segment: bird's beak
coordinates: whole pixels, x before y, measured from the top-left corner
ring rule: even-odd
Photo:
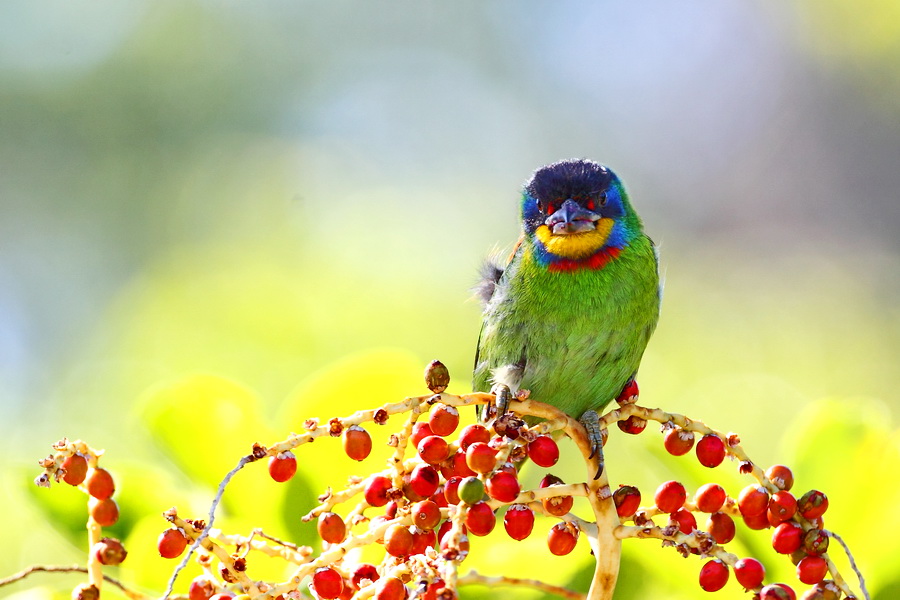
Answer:
[[[561,208],[546,218],[545,223],[554,235],[565,235],[590,231],[594,230],[598,221],[601,219],[601,215],[586,209],[573,200],[568,199],[562,204]]]

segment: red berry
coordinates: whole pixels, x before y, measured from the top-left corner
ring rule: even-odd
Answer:
[[[211,596],[209,600],[229,600],[235,597],[232,593],[228,592],[218,593]]]
[[[343,541],[346,535],[346,526],[343,520],[337,513],[330,512],[320,514],[317,524],[317,530],[319,535],[325,542],[332,543],[339,543]]]
[[[413,543],[412,547],[409,555],[424,554],[429,546],[433,548],[436,546],[436,533],[432,530],[424,530],[414,526],[412,527]]]
[[[119,565],[127,557],[127,552],[122,544],[119,540],[112,538],[103,538],[93,546],[92,551],[100,564],[112,566]]]
[[[622,405],[635,403],[638,399],[639,395],[639,390],[637,382],[634,380],[630,380],[624,387],[619,395],[616,399],[617,402]]]
[[[786,522],[777,526],[773,532],[772,541],[772,545],[776,552],[783,554],[790,554],[797,550],[800,546],[803,531],[799,524],[792,522]]]
[[[409,555],[413,545],[413,536],[408,527],[400,524],[392,524],[386,531],[384,537],[384,543],[386,551],[391,555],[396,557],[403,558]]]
[[[780,523],[791,519],[797,510],[797,501],[791,493],[786,491],[779,491],[772,495],[768,504],[767,515],[769,521],[772,526],[776,526]]]
[[[404,600],[408,595],[408,590],[400,579],[396,577],[386,577],[379,581],[373,600]]]
[[[578,529],[570,523],[563,521],[553,526],[549,531],[547,541],[549,550],[555,555],[560,556],[568,554],[574,549],[577,543],[578,533]]]
[[[440,509],[436,503],[430,500],[424,500],[413,505],[411,512],[414,524],[418,527],[424,530],[431,530],[439,524],[441,517],[441,513]]]
[[[717,544],[726,544],[735,538],[735,523],[727,513],[717,512],[710,515],[707,521],[706,528]]]
[[[492,531],[496,522],[496,518],[491,507],[485,502],[481,501],[472,505],[466,513],[465,524],[468,531],[472,534],[478,536],[482,536],[486,535]]]
[[[701,569],[699,576],[699,584],[704,591],[710,592],[714,592],[723,588],[727,582],[729,577],[729,570],[726,564],[717,558],[706,562]]]
[[[741,513],[744,517],[754,516],[766,513],[769,501],[769,495],[766,489],[759,485],[749,485],[742,490],[738,497],[738,506]]]
[[[515,540],[520,541],[526,538],[531,534],[535,520],[534,512],[526,505],[522,504],[513,504],[508,508],[504,517],[504,527],[508,535]]]
[[[710,513],[718,512],[723,506],[727,496],[723,487],[715,483],[707,483],[700,487],[695,494],[695,503],[697,507],[701,512]]]
[[[196,577],[191,583],[189,589],[189,600],[210,600],[215,593],[215,587],[212,581],[206,576],[201,575]]]
[[[467,504],[472,505],[482,500],[484,493],[484,485],[481,480],[475,477],[467,477],[462,480],[459,485],[458,492],[461,501]]]
[[[285,482],[291,479],[297,471],[297,463],[295,455],[290,451],[286,451],[273,456],[269,459],[268,468],[269,473],[273,480],[277,482]]]
[[[767,515],[768,511],[756,515],[750,516],[742,516],[743,521],[748,528],[752,530],[762,530],[770,527],[771,526]]]
[[[447,436],[453,433],[456,429],[459,423],[459,412],[457,408],[450,406],[438,403],[431,409],[429,417],[429,424],[435,435],[443,436]]]
[[[176,558],[182,554],[186,547],[188,542],[187,538],[182,530],[177,528],[170,528],[161,533],[158,539],[158,550],[161,557],[171,559]]]
[[[626,518],[633,516],[636,512],[640,505],[641,495],[638,489],[633,486],[621,485],[613,494],[613,500],[616,506],[617,513],[619,517]]]
[[[803,535],[801,544],[803,550],[806,554],[819,556],[827,551],[829,544],[829,537],[827,533],[820,529],[814,528],[806,531]]]
[[[370,506],[379,507],[386,505],[388,502],[388,493],[392,486],[392,482],[388,477],[379,475],[371,478],[364,489],[364,496],[366,501]]]
[[[555,516],[562,516],[571,511],[574,503],[574,498],[568,495],[545,498],[542,501],[543,509],[548,513]],[[553,475],[547,474],[539,483],[540,488],[550,487],[556,485],[562,485],[564,482],[559,478]]]
[[[674,481],[667,481],[660,485],[657,489],[654,497],[656,505],[662,513],[672,513],[681,508],[686,500],[686,491],[684,487],[680,482]]]
[[[788,467],[778,464],[772,466],[766,470],[765,475],[775,486],[781,490],[788,491],[792,488],[794,480],[792,471]]]
[[[91,516],[96,523],[103,527],[108,527],[113,525],[118,521],[119,511],[117,504],[112,498],[108,498],[101,500],[91,499],[89,504]]]
[[[696,454],[700,463],[704,466],[711,468],[718,466],[724,460],[726,452],[723,440],[714,434],[707,434],[702,437],[696,446]]]
[[[63,462],[61,466],[65,471],[62,480],[71,485],[76,486],[82,483],[86,476],[88,466],[86,458],[81,453],[76,453],[67,457]]]
[[[735,576],[738,582],[745,588],[749,590],[760,586],[765,576],[765,569],[761,562],[753,558],[744,558],[738,560],[733,567]]]
[[[353,588],[357,590],[363,587],[364,581],[374,582],[378,580],[380,576],[375,566],[367,563],[361,563],[354,568],[351,574],[351,584]]]
[[[90,495],[100,500],[106,499],[113,495],[115,488],[114,480],[111,475],[107,470],[100,468],[95,468],[92,472],[86,483],[87,490]]]
[[[333,600],[338,598],[341,594],[344,588],[343,579],[337,571],[329,567],[320,567],[314,572],[312,580],[312,587],[318,597],[327,600]]]
[[[681,508],[670,514],[670,522],[673,522],[677,524],[681,533],[690,534],[693,530],[697,528],[697,523],[693,514],[684,508]]]
[[[409,441],[416,449],[423,438],[435,435],[428,422],[419,421],[414,424],[412,430]]]
[[[811,490],[803,495],[798,502],[798,510],[805,519],[814,519],[822,516],[828,507],[828,500],[825,494],[817,490]]]
[[[800,581],[806,584],[813,585],[822,581],[828,572],[828,568],[826,560],[819,556],[805,556],[798,564],[796,570],[797,576]]]
[[[440,467],[441,473],[447,480],[453,477],[466,477],[476,475],[476,473],[468,467],[466,460],[466,452],[458,451],[451,455]]]
[[[471,424],[462,429],[458,442],[460,449],[466,451],[471,444],[479,442],[484,443],[488,443],[491,438],[490,432],[482,424]]]
[[[463,478],[457,477],[450,477],[444,486],[444,495],[448,504],[460,504],[460,499],[458,493],[458,489]]]
[[[357,461],[361,461],[368,457],[372,449],[372,440],[370,435],[365,429],[358,425],[353,425],[344,430],[342,438],[342,442],[344,450],[348,457]]]
[[[688,453],[693,447],[695,439],[694,433],[680,428],[668,429],[664,437],[664,447],[672,456],[681,456]]]
[[[441,463],[447,459],[449,455],[449,445],[442,437],[435,435],[423,438],[419,443],[417,447],[418,453],[421,459],[427,463],[436,465]]]
[[[617,421],[618,428],[625,433],[636,435],[642,432],[646,428],[647,424],[646,420],[636,415],[632,415],[627,418],[628,419]]]
[[[423,498],[429,497],[436,492],[440,481],[440,477],[436,469],[432,465],[418,464],[410,474],[409,485],[416,494]]]
[[[541,467],[549,468],[555,465],[559,458],[559,448],[556,442],[552,437],[545,435],[540,435],[527,445],[527,450],[529,458],[536,464]]]
[[[483,442],[476,442],[468,446],[466,453],[467,466],[477,473],[487,473],[493,470],[496,464],[496,458],[495,449]]]
[[[516,475],[505,471],[495,472],[486,482],[486,491],[490,497],[504,503],[509,503],[515,501],[521,489],[520,484]]]
[[[759,596],[759,600],[796,600],[796,595],[790,587],[784,584],[778,583],[767,585],[761,589]]]

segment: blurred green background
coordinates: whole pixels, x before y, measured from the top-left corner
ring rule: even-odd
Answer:
[[[455,377],[450,391],[466,392],[480,319],[469,291],[484,254],[516,239],[519,185],[541,164],[582,155],[610,164],[624,180],[650,234],[660,245],[666,283],[662,318],[639,375],[643,403],[690,415],[726,431],[738,431],[754,460],[795,466],[798,491],[820,486],[833,501],[827,522],[852,545],[878,599],[900,596],[900,543],[881,530],[886,512],[897,503],[900,316],[900,6],[895,1],[625,2],[267,2],[151,1],[33,2],[10,0],[0,6],[0,505],[4,519],[0,577],[33,563],[80,563],[84,538],[82,497],[73,489],[35,490],[36,463],[59,437],[81,438],[108,451],[104,463],[116,475],[123,518],[114,529],[132,552],[120,577],[159,592],[173,565],[154,555],[163,510],[173,505],[203,515],[216,482],[253,441],[276,442],[311,416],[336,416],[422,393],[421,372],[428,359],[441,358]],[[287,487],[271,483],[261,468],[241,473],[226,496],[222,525],[237,533],[257,525],[296,541],[311,541],[310,526],[298,523],[318,493],[360,469],[319,444],[301,457],[301,474]],[[613,482],[639,484],[647,496],[664,479],[682,478],[691,490],[715,478],[735,493],[745,484],[728,465],[709,473],[690,460],[662,456],[659,434],[650,430],[635,439],[615,434],[606,452]],[[655,541],[628,541],[617,598],[697,598],[699,561],[660,551]],[[589,561],[586,550],[564,560],[502,540],[495,542],[519,557],[473,552],[473,563],[486,573],[546,570],[562,584]],[[0,590],[0,596],[66,595],[78,578],[44,576]],[[789,582],[793,568],[764,549],[769,533],[743,534],[733,551],[760,555],[774,576]],[[254,577],[278,573],[278,565],[259,565]],[[733,580],[721,597],[743,597]],[[582,477],[579,465],[567,465],[569,479]]]

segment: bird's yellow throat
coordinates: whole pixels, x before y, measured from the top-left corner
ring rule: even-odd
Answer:
[[[598,221],[595,230],[585,232],[560,235],[554,235],[548,226],[544,225],[539,226],[534,233],[536,237],[550,253],[567,259],[582,259],[592,255],[602,248],[607,240],[614,224],[614,220],[610,218],[602,218]]]

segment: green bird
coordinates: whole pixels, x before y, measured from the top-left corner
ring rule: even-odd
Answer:
[[[538,169],[524,186],[521,209],[523,232],[506,266],[489,261],[477,290],[484,304],[483,323],[477,347],[473,379],[475,390],[491,389],[498,395],[496,411],[506,413],[511,393],[527,389],[533,399],[555,406],[581,421],[587,426],[595,452],[601,451],[597,412],[618,396],[637,394],[634,379],[646,346],[656,326],[659,314],[660,290],[656,249],[633,208],[619,178],[606,166],[587,160],[565,160]]]

